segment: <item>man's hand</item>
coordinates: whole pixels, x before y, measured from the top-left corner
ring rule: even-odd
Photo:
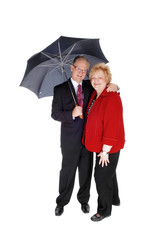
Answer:
[[[72,113],[72,117],[74,117],[74,118],[82,115],[82,107],[81,106],[77,106],[73,109]]]
[[[108,86],[107,91],[108,92],[116,92],[118,90],[118,86],[116,84],[110,83],[106,86]]]

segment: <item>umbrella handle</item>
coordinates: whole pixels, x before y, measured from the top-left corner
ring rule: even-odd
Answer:
[[[81,117],[79,118],[83,119],[83,114],[78,116]],[[75,102],[75,107],[78,106],[77,102],[76,104]]]

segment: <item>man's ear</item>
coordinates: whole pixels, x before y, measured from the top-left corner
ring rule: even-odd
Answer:
[[[73,65],[69,66],[72,68],[70,68],[72,73],[74,66]]]

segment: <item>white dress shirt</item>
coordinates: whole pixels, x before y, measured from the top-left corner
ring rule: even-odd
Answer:
[[[79,83],[78,83],[74,80],[71,78],[71,81],[74,87],[76,95],[77,95],[77,92]],[[82,88],[82,83],[83,81],[80,83],[80,84]]]

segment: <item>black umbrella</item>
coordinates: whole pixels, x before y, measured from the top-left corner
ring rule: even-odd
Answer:
[[[71,65],[75,57],[81,55],[87,58],[90,63],[90,68],[95,64],[99,62],[103,62],[108,63],[108,61],[105,57],[102,51],[99,43],[99,39],[95,39],[75,38],[61,36],[61,37],[54,42],[46,48],[40,52],[34,55],[29,59],[27,63],[27,67],[22,81],[20,85],[27,88],[32,91],[36,94],[38,98],[40,98],[53,95],[53,88],[58,85],[67,80],[67,78],[71,77],[70,65]]]

